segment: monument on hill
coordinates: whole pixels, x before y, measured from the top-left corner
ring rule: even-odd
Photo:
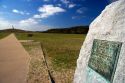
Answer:
[[[90,26],[89,31],[82,47],[80,52],[79,57],[77,61],[77,66],[74,77],[74,83],[125,83],[125,0],[121,0],[114,2],[106,7],[104,11],[92,22]]]

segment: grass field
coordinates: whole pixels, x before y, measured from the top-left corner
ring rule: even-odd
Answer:
[[[55,83],[72,83],[73,81],[74,74],[76,65],[76,61],[78,57],[81,46],[84,40],[86,35],[84,34],[59,34],[45,33],[15,33],[16,37],[20,40],[26,40],[25,42],[21,43],[29,54],[31,59],[30,61],[29,70],[27,78],[27,83],[41,83],[41,81],[45,83],[48,83],[49,79],[47,70],[49,69],[53,79],[54,79]],[[45,62],[43,58],[42,50],[43,50],[44,54],[45,52],[45,58],[47,62],[48,66],[48,69],[46,69]],[[10,34],[11,33],[0,33],[0,39]],[[29,40],[34,40],[34,42],[32,42],[26,41]],[[34,36],[30,37],[29,38],[29,34],[31,35],[32,34]],[[40,45],[41,46],[42,44],[42,49],[41,49]]]
[[[0,39],[1,39],[10,34],[11,33],[8,33],[0,32]]]
[[[45,52],[46,56],[50,61],[50,62],[54,69],[58,70],[63,69],[74,69],[76,66],[76,61],[78,57],[81,46],[84,40],[86,35],[84,34],[60,34],[44,33],[32,33],[33,35],[32,37],[28,37],[28,33],[16,33],[17,38],[20,40],[33,40],[38,41],[42,43],[44,52]],[[1,31],[0,35],[0,39],[10,34],[11,33],[2,33]]]
[[[43,49],[45,53],[47,58],[49,59],[51,64],[55,70],[66,69],[74,69],[76,66],[76,61],[78,57],[81,46],[84,40],[86,35],[82,34],[58,34],[42,33],[31,33],[34,35],[31,37],[26,36],[29,34],[26,33],[16,33],[17,38],[20,40],[30,40],[28,39],[38,41],[42,43],[44,49]]]

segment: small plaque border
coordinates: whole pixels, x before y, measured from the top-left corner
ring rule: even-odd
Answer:
[[[114,82],[113,81],[114,76],[116,69],[119,57],[122,45],[122,42],[113,41],[109,41],[105,40],[94,39],[92,48],[91,53],[88,64],[89,67],[102,76],[107,80],[111,82],[110,83]],[[95,49],[94,45],[95,43],[96,42],[102,42],[113,43],[118,45],[117,52],[114,64],[113,69],[112,73],[111,71],[111,75],[110,79],[105,76],[93,68],[90,64],[91,59],[93,52]]]

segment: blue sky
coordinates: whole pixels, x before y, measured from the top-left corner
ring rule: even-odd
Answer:
[[[114,1],[115,0],[108,1],[110,0],[0,0],[0,29],[12,28],[11,27],[13,24],[15,28],[29,30],[46,30],[52,28],[59,28],[75,26],[84,25],[89,25],[101,12],[105,7],[105,6]]]

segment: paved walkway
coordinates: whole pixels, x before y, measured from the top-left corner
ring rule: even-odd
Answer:
[[[14,34],[13,34],[9,35],[9,36],[5,38],[0,40],[0,83],[26,83],[26,78],[28,71],[29,60],[29,56],[28,54],[23,47],[16,38]]]

